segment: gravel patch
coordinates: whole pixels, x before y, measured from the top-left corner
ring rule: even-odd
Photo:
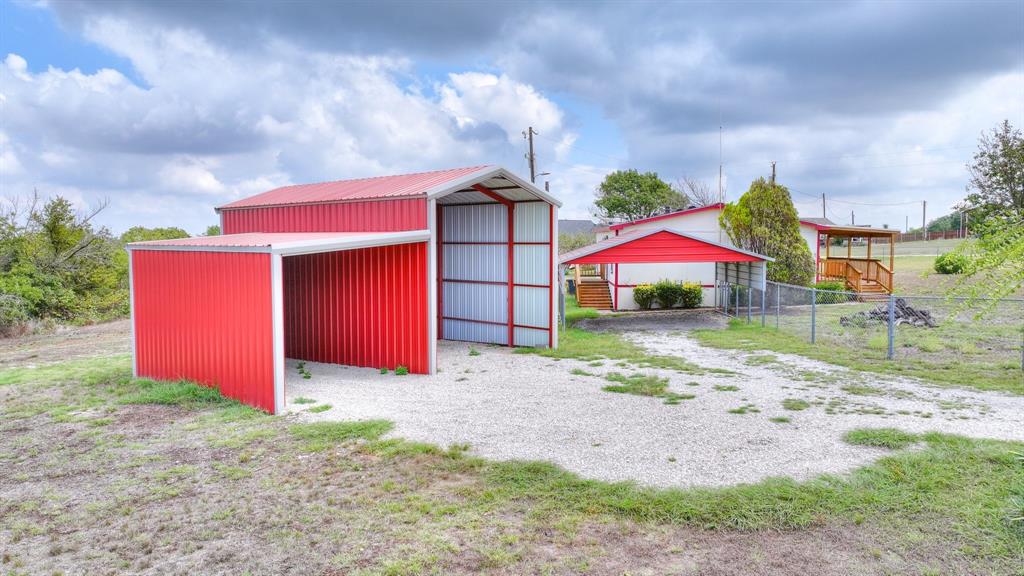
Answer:
[[[932,430],[981,437],[1024,440],[1024,397],[928,386],[913,381],[857,372],[796,356],[706,348],[678,330],[626,331],[624,335],[657,354],[679,355],[702,367],[734,372],[694,374],[615,366],[613,360],[596,367],[577,360],[556,360],[530,354],[514,354],[508,348],[444,341],[439,342],[439,373],[433,376],[381,374],[376,370],[306,362],[312,378],[303,379],[289,359],[287,394],[290,410],[309,420],[389,419],[397,424],[393,436],[441,445],[469,444],[473,453],[496,460],[547,460],[588,478],[612,481],[626,480],[654,486],[719,486],[756,482],[772,475],[806,479],[825,473],[846,473],[888,452],[847,444],[840,437],[851,428],[886,426],[921,432]],[[661,399],[605,392],[605,373],[612,372],[652,374],[668,378],[671,392],[696,395],[671,406]],[[789,397],[806,400],[811,406],[799,411],[786,410],[781,402]],[[313,398],[319,404],[292,404],[297,397]],[[327,403],[331,409],[311,414],[308,408]],[[789,417],[788,423],[772,422],[772,418]],[[571,374],[576,368],[592,375]]]

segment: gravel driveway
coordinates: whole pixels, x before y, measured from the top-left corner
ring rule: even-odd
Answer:
[[[647,321],[630,319],[623,334],[657,354],[679,355],[702,367],[731,370],[733,374],[687,374],[674,371],[620,367],[607,360],[601,367],[574,360],[559,361],[530,354],[514,354],[508,348],[443,341],[439,343],[439,372],[436,376],[382,375],[375,370],[306,362],[312,378],[304,381],[289,360],[288,409],[310,420],[390,419],[396,423],[394,436],[442,445],[469,444],[473,453],[492,459],[547,460],[591,479],[628,480],[655,486],[716,486],[753,482],[775,475],[804,479],[824,473],[842,473],[862,465],[886,452],[843,443],[842,433],[853,428],[887,426],[913,431],[938,431],[982,437],[1024,440],[1024,397],[928,386],[912,381],[856,372],[796,356],[705,348],[679,330],[633,330]],[[605,372],[654,374],[669,378],[671,391],[696,396],[673,406],[660,399],[605,392]],[[781,403],[788,398],[808,402],[804,410],[786,410]],[[292,404],[297,397],[315,399],[319,404]],[[311,414],[308,408],[327,403],[331,409]],[[573,375],[574,367],[594,375]],[[787,417],[790,422],[772,422],[772,418]],[[729,413],[746,405],[745,413]]]

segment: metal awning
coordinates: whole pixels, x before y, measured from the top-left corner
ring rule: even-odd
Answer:
[[[338,232],[294,233],[247,233],[140,242],[130,243],[125,247],[129,250],[199,251],[220,252],[249,252],[291,255],[307,254],[421,242],[430,240],[430,230],[414,230],[397,232]]]
[[[624,233],[566,253],[560,256],[560,264],[564,266],[578,264],[660,263],[740,262],[771,262],[773,258],[731,246],[711,241],[689,234],[668,228],[658,228]]]

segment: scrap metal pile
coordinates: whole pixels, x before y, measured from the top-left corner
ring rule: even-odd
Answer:
[[[894,325],[908,324],[914,326],[935,328],[937,324],[930,311],[916,308],[910,305],[902,298],[896,298],[894,302]],[[869,311],[864,311],[848,316],[840,317],[840,324],[844,326],[863,326],[870,322],[876,322],[887,323],[889,318],[888,303],[886,302]]]

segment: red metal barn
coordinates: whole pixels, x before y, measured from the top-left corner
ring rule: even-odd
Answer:
[[[437,338],[520,346],[557,347],[557,199],[502,168],[485,166],[432,172],[283,187],[219,207],[223,236],[129,244],[133,339],[133,369],[137,376],[165,379],[187,379],[217,387],[226,395],[274,413],[284,408],[285,358],[389,369],[404,366],[414,373],[435,373]]]

